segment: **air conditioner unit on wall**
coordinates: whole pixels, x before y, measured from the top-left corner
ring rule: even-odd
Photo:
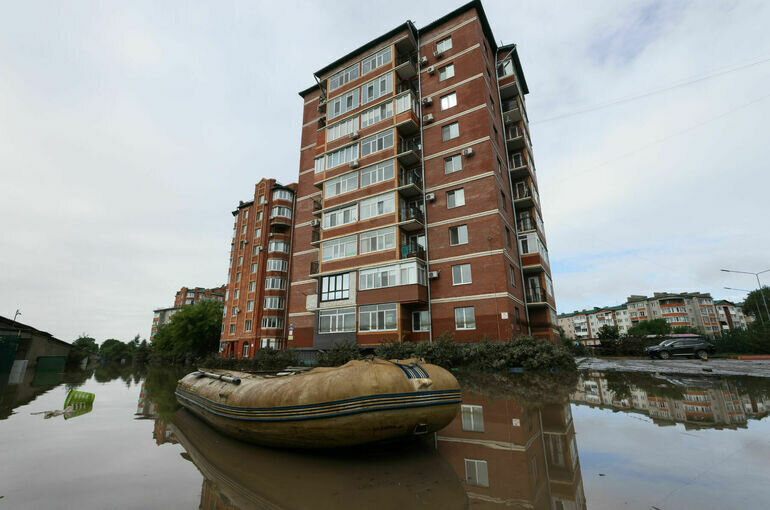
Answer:
[[[428,274],[428,278],[431,279],[437,279],[439,276],[439,271],[429,271]]]
[[[435,50],[433,53],[434,57],[438,59],[439,58],[441,58],[443,54],[444,53],[438,50]]]
[[[435,200],[435,193],[426,193],[425,196],[425,200],[427,201],[431,201]]]
[[[358,131],[354,131],[349,134],[349,138],[353,140],[358,139],[359,137],[359,133]]]
[[[354,160],[349,163],[350,168],[354,168],[353,169],[360,167],[359,166],[358,160]]]
[[[429,75],[433,75],[435,72],[435,68],[434,66],[430,66],[427,68],[427,72]]]
[[[428,96],[423,98],[422,99],[422,104],[426,106],[431,105],[432,103],[432,97]]]
[[[420,61],[421,65],[427,65],[428,61],[428,60],[427,56],[421,56]]]
[[[462,151],[463,156],[468,157],[469,157],[473,156],[474,152],[472,148],[467,148]]]
[[[423,116],[423,122],[425,123],[429,123],[433,122],[434,118],[433,114],[428,114]]]
[[[311,226],[314,227],[316,227],[320,225],[320,220],[316,219],[313,219],[311,222]]]

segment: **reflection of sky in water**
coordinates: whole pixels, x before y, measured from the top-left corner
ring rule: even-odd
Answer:
[[[750,420],[747,429],[729,430],[685,430],[683,424],[661,427],[635,415],[573,404],[572,408],[588,509],[648,508],[654,505],[666,510],[698,508],[741,509],[765,508],[770,492],[770,420],[760,421]]]
[[[61,385],[38,397],[28,404],[17,408],[9,419],[0,421],[0,450],[3,454],[0,471],[0,508],[61,508],[63,501],[75,508],[146,508],[149,501],[155,508],[198,508],[200,492],[200,475],[194,465],[181,459],[182,448],[177,445],[166,445],[159,449],[152,440],[153,420],[134,420],[140,384],[131,384],[130,388],[119,378],[103,385],[91,379],[77,389],[96,393],[93,409],[88,415],[65,421],[61,416],[49,419],[30,415],[31,412],[61,409],[68,390]]]

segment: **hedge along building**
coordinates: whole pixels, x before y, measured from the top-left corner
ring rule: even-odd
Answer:
[[[315,72],[316,85],[301,92],[304,106],[288,319],[293,332],[287,346],[312,349],[325,348],[344,340],[367,346],[394,340],[421,341],[449,332],[460,342],[508,338],[528,333],[553,339],[556,325],[555,305],[524,97],[528,91],[515,45],[497,47],[480,1],[471,2],[419,30],[409,21]]]
[[[226,357],[249,358],[260,347],[285,348],[287,332],[287,299],[288,277],[291,266],[292,237],[296,184],[282,185],[271,179],[262,179],[255,185],[254,200],[241,203],[232,213],[235,219],[234,224],[220,343],[220,353]]]

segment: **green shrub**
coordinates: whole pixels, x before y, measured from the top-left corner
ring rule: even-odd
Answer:
[[[340,366],[352,360],[361,358],[360,350],[357,344],[352,342],[334,344],[332,348],[320,351],[317,358],[317,364],[320,366]]]

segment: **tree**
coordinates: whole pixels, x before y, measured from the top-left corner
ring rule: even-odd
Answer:
[[[671,331],[671,333],[676,334],[700,334],[700,331],[696,328],[692,326],[675,326]]]
[[[218,349],[222,322],[223,304],[217,301],[205,300],[192,305],[186,306],[173,315],[170,321],[159,328],[155,336],[152,347],[157,352],[179,358],[188,355],[201,357]]]
[[[619,339],[620,335],[618,326],[603,325],[598,332],[598,338],[601,340],[615,339]]]
[[[83,350],[89,353],[95,354],[98,352],[99,348],[94,338],[90,337],[84,333],[72,343],[73,347]]]
[[[651,320],[641,321],[636,325],[629,328],[628,333],[629,336],[639,336],[641,337],[649,335],[653,335],[662,336],[670,333],[670,325],[663,319]]]
[[[119,361],[123,359],[130,359],[133,354],[133,350],[130,344],[128,344],[116,339],[106,339],[101,345],[99,349],[99,354],[107,361]]]
[[[766,286],[762,286],[761,293],[759,289],[750,292],[747,297],[742,306],[744,313],[750,315],[757,321],[761,322],[760,317],[766,323],[770,323],[770,318],[767,314],[763,297],[770,307],[770,287]]]

